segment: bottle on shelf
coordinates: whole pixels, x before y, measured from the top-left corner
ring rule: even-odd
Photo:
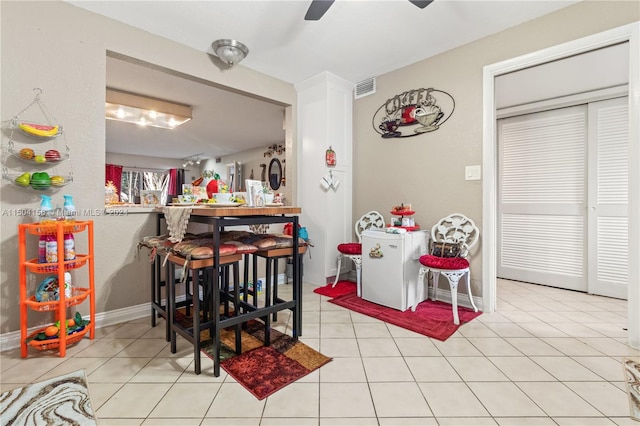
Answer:
[[[45,235],[40,235],[39,239],[38,250],[38,262],[41,263],[46,263],[47,261],[46,255],[47,247],[46,249],[47,240],[47,236]]]
[[[72,260],[76,258],[75,251],[75,241],[74,237],[72,233],[66,233],[68,234],[64,234],[64,259],[65,261]]]
[[[46,263],[58,263],[58,251],[57,238],[55,234],[47,234],[46,237]]]
[[[76,209],[71,195],[63,195],[64,199],[63,210],[65,220],[74,220],[76,213]]]

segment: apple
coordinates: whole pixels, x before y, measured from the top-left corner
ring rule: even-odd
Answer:
[[[26,187],[30,185],[30,173],[26,172],[28,173],[24,173],[16,178],[15,181],[16,184]]]
[[[24,148],[20,150],[19,155],[22,158],[26,160],[30,160],[33,159],[34,155],[35,155],[33,149],[29,148]]]
[[[46,161],[46,160],[45,156],[41,155],[37,155],[34,157],[34,161],[37,163],[45,163]]]
[[[51,162],[59,161],[61,158],[60,152],[54,149],[53,149],[46,151],[45,156],[46,161]]]
[[[51,185],[51,179],[48,174],[49,173],[43,172],[37,172],[32,174],[30,183],[32,188],[41,190],[48,189]]]

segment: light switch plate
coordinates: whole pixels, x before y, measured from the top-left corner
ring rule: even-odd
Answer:
[[[480,180],[481,178],[481,166],[479,165],[476,165],[472,166],[466,166],[465,169],[465,180]]]

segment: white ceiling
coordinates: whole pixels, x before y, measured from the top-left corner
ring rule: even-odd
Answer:
[[[319,21],[305,21],[304,16],[311,0],[253,1],[234,0],[230,1],[69,1],[69,3],[211,54],[211,41],[222,38],[233,38],[249,46],[250,53],[241,65],[294,84],[320,73],[327,71],[354,83],[386,73],[576,3],[578,0],[494,1],[472,0],[436,0],[423,10],[404,0],[365,1],[361,0],[337,0]],[[109,151],[178,158],[202,152],[211,158],[283,141],[282,118],[283,108],[254,100],[237,107],[257,108],[248,124],[245,116],[229,113],[224,118],[220,111],[231,110],[228,106],[238,95],[223,94],[211,86],[203,90],[200,83],[165,75],[145,76],[151,70],[114,60],[109,60],[106,83],[112,87],[194,105],[194,119],[178,131],[144,130],[151,135],[140,135],[127,131],[124,124],[106,125]],[[148,136],[155,142],[151,151],[144,139]],[[214,103],[221,98],[227,105],[224,109]],[[218,116],[222,120],[217,124],[212,120]]]

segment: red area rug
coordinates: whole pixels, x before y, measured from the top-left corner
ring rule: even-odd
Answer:
[[[223,330],[220,337],[221,341],[221,367],[239,383],[260,400],[265,398],[293,382],[303,377],[331,361],[333,359],[318,352],[292,337],[273,329],[270,332],[271,345],[267,347],[263,346],[264,336],[264,323],[253,319],[242,332],[242,354],[235,354],[235,332],[233,328]],[[202,341],[202,352],[212,359],[214,351],[213,340]],[[208,338],[208,329],[205,334]]]
[[[400,327],[413,331],[417,333],[443,341],[452,336],[460,326],[453,323],[453,314],[451,305],[443,302],[427,300],[419,304],[414,312],[409,309],[404,312],[373,303],[360,298],[354,293],[350,293],[329,300],[329,302]],[[463,307],[457,307],[461,324],[468,322],[482,314]]]
[[[335,287],[332,287],[332,282],[323,287],[319,287],[313,290],[315,293],[323,295],[332,298],[356,292],[357,286],[355,282],[349,281],[338,281]]]

